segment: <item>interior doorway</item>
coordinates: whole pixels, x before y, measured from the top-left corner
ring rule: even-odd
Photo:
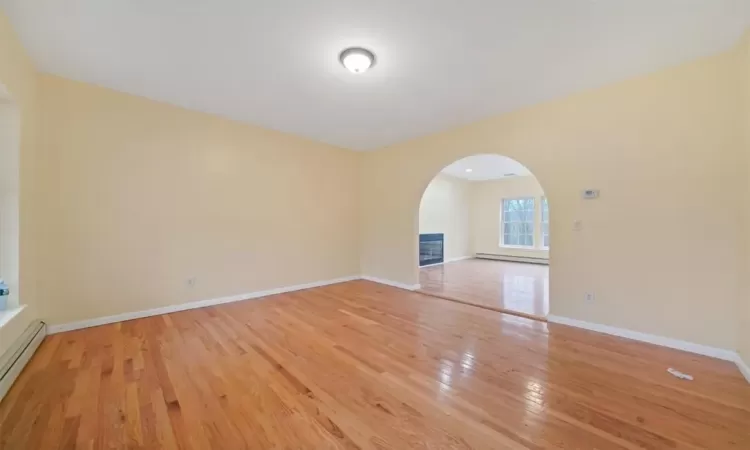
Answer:
[[[548,200],[536,177],[524,166],[513,159],[498,155],[475,155],[454,162],[437,174],[427,187],[420,202],[419,219],[419,244],[420,290],[431,295],[488,309],[544,320],[549,312],[549,261],[550,243],[549,224],[550,212]]]

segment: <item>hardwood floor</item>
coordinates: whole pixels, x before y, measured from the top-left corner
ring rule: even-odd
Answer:
[[[53,335],[48,337],[0,406],[0,446],[2,450],[132,448],[155,449],[327,449],[531,449],[554,448],[579,449],[750,449],[750,386],[731,363],[587,331],[501,314],[365,281],[354,282]],[[694,375],[695,381],[678,380],[665,372],[669,366]]]
[[[439,265],[420,268],[420,279],[421,291],[432,295],[490,309],[533,318],[543,319],[549,314],[549,267],[545,265],[499,261],[482,259],[471,259]]]

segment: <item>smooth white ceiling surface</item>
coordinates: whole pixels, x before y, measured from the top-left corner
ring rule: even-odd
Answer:
[[[499,155],[494,155],[484,154],[471,156],[457,161],[443,169],[441,173],[468,180],[479,181],[499,179],[514,176],[527,176],[532,174],[525,166],[513,159]]]
[[[253,0],[0,0],[1,4],[40,70],[205,112],[213,113],[353,149],[373,149],[592,87],[599,86],[726,49],[738,39],[749,22],[750,0],[733,0]],[[363,46],[377,53],[377,65],[365,75],[353,75],[338,63],[338,52],[349,46]]]

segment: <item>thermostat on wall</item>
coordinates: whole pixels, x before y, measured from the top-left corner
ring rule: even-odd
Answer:
[[[585,199],[595,199],[599,197],[599,190],[597,189],[587,189],[582,192],[582,197]]]

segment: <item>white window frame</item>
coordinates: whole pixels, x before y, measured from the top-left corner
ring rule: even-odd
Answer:
[[[514,198],[503,198],[501,204],[500,240],[500,246],[507,248],[530,249],[536,249],[536,216],[537,198],[533,197],[516,197]],[[528,221],[522,221],[506,222],[506,202],[517,201],[519,200],[530,201],[532,205],[531,211],[531,216],[532,218],[530,223],[531,227],[531,245],[505,244],[505,227],[506,223],[528,223]],[[523,233],[524,236],[529,235],[528,233]]]
[[[545,250],[549,250],[549,206],[546,196],[542,196],[540,204],[540,228],[541,248]],[[545,207],[546,205],[547,216],[545,221]],[[547,245],[545,245],[545,238],[546,236]],[[546,234],[545,231],[545,224],[546,226]]]

